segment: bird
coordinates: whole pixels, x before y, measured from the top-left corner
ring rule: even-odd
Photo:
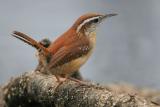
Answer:
[[[70,28],[55,40],[52,42],[50,44],[47,48],[40,43],[35,40],[29,36],[23,33],[18,31],[14,31],[11,35],[21,40],[37,49],[39,54],[39,61],[42,63],[43,67],[38,71],[45,74],[50,74],[55,75],[56,78],[58,82],[62,82],[61,78],[61,74],[62,75],[67,79],[69,75],[80,69],[82,65],[84,65],[91,55],[92,54],[96,44],[96,27],[106,19],[110,17],[118,15],[116,13],[106,14],[91,13],[87,13],[79,17]]]
[[[44,38],[38,42],[40,43],[40,44],[47,48],[50,46],[51,42],[48,38]],[[83,79],[81,73],[77,70],[78,71],[74,71],[74,73],[70,75],[70,78],[74,78],[80,80],[82,80]],[[43,66],[40,60],[38,60],[38,64],[35,70],[35,71],[39,71]],[[39,54],[38,50],[36,56],[39,57],[39,55],[37,54]]]

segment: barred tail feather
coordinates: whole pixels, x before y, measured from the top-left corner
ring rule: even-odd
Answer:
[[[12,36],[16,37],[18,39],[28,44],[37,49],[42,49],[47,55],[49,53],[47,49],[43,46],[33,39],[31,38],[27,35],[23,33],[18,31],[14,31],[12,34]]]

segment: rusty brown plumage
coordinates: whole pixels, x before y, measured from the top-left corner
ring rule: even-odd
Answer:
[[[39,49],[43,50],[44,54],[48,55],[49,53],[49,51],[42,45],[35,40],[31,38],[27,35],[23,33],[18,31],[14,31],[12,34],[12,36],[13,36],[21,40],[26,43],[39,50]]]
[[[50,44],[48,48],[46,48],[39,43],[34,40],[28,36],[22,33],[17,31],[13,32],[13,36],[21,40],[38,49],[39,53],[39,59],[41,60],[43,67],[41,68],[44,68],[39,71],[47,74],[52,74],[56,76],[58,81],[60,81],[58,77],[60,75],[67,75],[72,73],[80,68],[88,59],[91,55],[93,51],[94,45],[95,47],[96,35],[96,28],[98,24],[102,22],[105,18],[116,15],[117,14],[109,14],[105,15],[90,13],[91,14],[86,14],[82,16],[76,20],[72,27],[63,34],[56,39],[55,41]],[[49,56],[49,60],[47,59]]]

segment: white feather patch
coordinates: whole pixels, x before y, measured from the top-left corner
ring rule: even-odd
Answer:
[[[94,17],[84,20],[77,28],[76,32],[78,33],[83,26],[87,23],[95,19],[99,18],[99,16],[95,16],[97,17]]]

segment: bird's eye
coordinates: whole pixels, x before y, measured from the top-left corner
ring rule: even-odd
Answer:
[[[98,19],[94,19],[93,22],[96,23],[100,20]]]

